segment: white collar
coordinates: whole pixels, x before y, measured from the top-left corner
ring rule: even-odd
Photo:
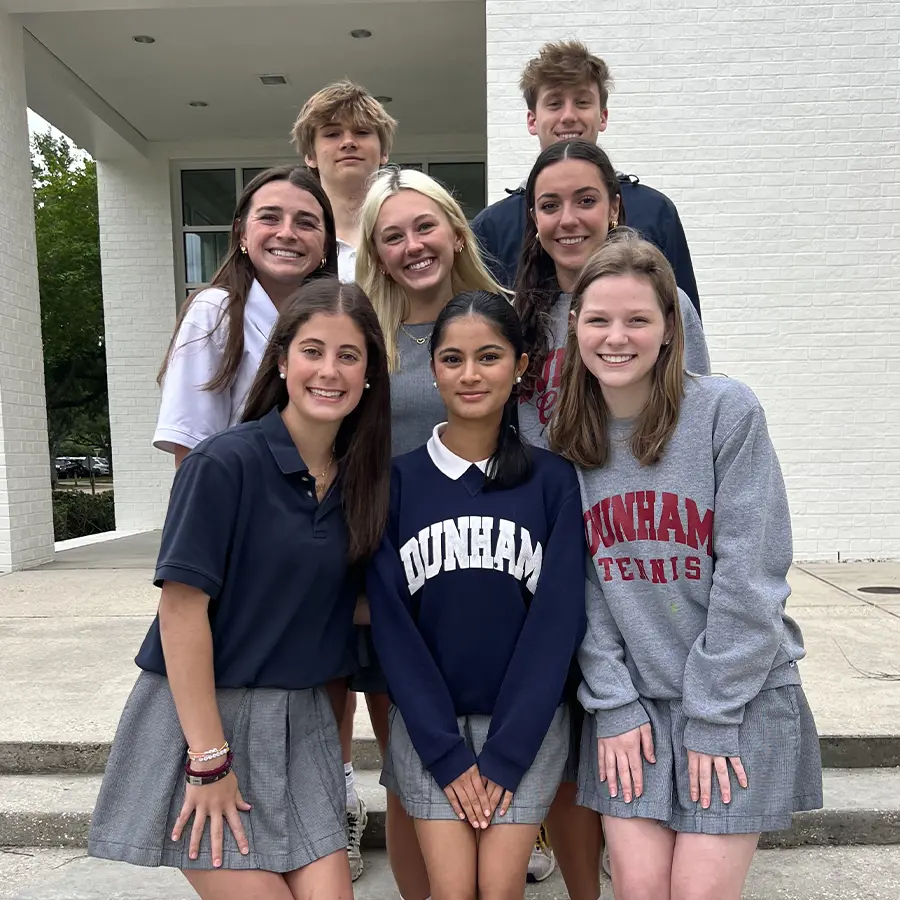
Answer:
[[[270,336],[278,316],[278,312],[269,296],[258,281],[254,279],[248,293],[245,309],[245,320],[253,325],[267,341]]]
[[[441,434],[447,422],[436,425],[427,443],[427,448],[430,458],[438,469],[452,480],[458,480],[473,465],[477,466],[482,472],[486,471],[489,460],[485,459],[474,463],[464,459],[451,451],[444,445],[441,439]]]

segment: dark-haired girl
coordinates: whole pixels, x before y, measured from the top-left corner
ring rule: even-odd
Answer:
[[[192,295],[183,306],[158,379],[162,389],[161,406],[153,442],[156,448],[175,454],[176,467],[198,442],[240,421],[242,410],[279,312],[289,298],[306,279],[337,273],[337,248],[332,208],[319,182],[306,168],[287,166],[265,170],[248,183],[237,202],[228,253],[212,279],[211,286]]]
[[[579,140],[555,143],[540,154],[528,177],[525,192],[528,215],[514,303],[522,319],[529,362],[520,394],[519,415],[523,436],[537,446],[547,447],[549,426],[559,397],[574,283],[583,266],[625,222],[619,180],[607,155],[595,144]],[[601,834],[599,817],[575,806],[575,778],[577,770],[578,743],[575,739],[562,788],[548,818],[549,834],[572,900],[595,900],[599,893]],[[685,337],[685,364],[690,371],[708,374],[709,358],[700,320],[687,295],[681,293],[680,311]],[[550,872],[550,867],[538,857],[550,854],[543,839],[536,844],[533,871]],[[581,713],[573,697],[577,679],[572,671],[573,734],[578,735]]]
[[[346,849],[346,820],[338,730],[324,684],[346,676],[355,668],[353,616],[360,580],[349,567],[375,552],[387,517],[390,448],[388,371],[383,338],[372,306],[360,288],[324,278],[303,286],[281,312],[247,401],[243,423],[200,442],[184,460],[175,477],[154,580],[162,590],[159,612],[135,660],[142,671],[122,714],[92,823],[89,853],[139,865],[179,867],[203,900],[255,897],[284,900],[322,896],[350,900],[352,893]]]
[[[805,655],[800,629],[785,611],[792,551],[790,514],[782,475],[760,403],[748,387],[730,378],[686,375],[679,298],[672,269],[657,247],[626,233],[609,242],[584,268],[574,288],[574,325],[569,337],[560,403],[550,431],[551,447],[577,464],[590,557],[587,634],[578,655],[583,680],[577,695],[587,711],[578,776],[578,802],[603,815],[617,900],[738,900],[761,832],[790,828],[793,812],[822,806],[820,743],[802,688],[798,663]]]
[[[577,488],[570,465],[547,451],[526,446],[516,428],[517,384],[528,363],[517,315],[504,296],[470,291],[452,299],[438,315],[430,343],[433,377],[447,411],[447,422],[437,426],[426,445],[393,460],[389,525],[366,579],[374,638],[393,703],[383,781],[413,818],[435,900],[453,897],[504,898],[523,894],[530,852],[539,827],[559,784],[569,749],[569,725],[563,690],[575,644],[584,630],[584,543]]]

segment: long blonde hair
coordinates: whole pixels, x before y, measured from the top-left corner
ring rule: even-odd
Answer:
[[[560,398],[549,431],[549,446],[555,452],[584,468],[601,468],[609,457],[609,412],[598,381],[585,365],[579,351],[576,329],[586,289],[600,278],[619,275],[632,275],[648,282],[653,289],[664,318],[673,331],[670,341],[662,346],[652,371],[651,392],[647,403],[637,419],[631,437],[631,451],[641,465],[651,465],[659,460],[676,427],[684,390],[684,335],[675,278],[671,267],[663,253],[653,244],[640,238],[631,228],[617,229],[584,266],[573,291],[574,322],[570,324],[562,372]]]
[[[401,322],[410,315],[410,305],[404,290],[382,272],[382,263],[375,244],[375,225],[385,200],[403,190],[415,191],[434,201],[446,216],[453,230],[463,243],[462,251],[456,254],[451,275],[452,296],[465,291],[481,290],[504,295],[509,295],[493,278],[481,258],[475,238],[458,203],[440,183],[420,171],[388,166],[373,178],[360,212],[360,244],[357,251],[356,280],[371,300],[383,330],[390,372],[396,372],[399,367],[397,336]]]

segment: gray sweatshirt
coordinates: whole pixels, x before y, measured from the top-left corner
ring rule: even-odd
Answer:
[[[547,428],[559,394],[563,361],[567,337],[571,295],[563,292],[552,307],[551,344],[537,389],[530,396],[523,393],[520,397],[519,416],[521,434],[532,444],[546,449],[548,444]],[[679,302],[685,340],[685,367],[687,371],[708,376],[710,370],[710,362],[706,343],[700,319],[688,296],[679,289]]]
[[[642,468],[628,447],[633,422],[616,420],[611,424],[612,455],[604,468],[578,471],[589,551],[586,636],[577,656],[584,676],[578,694],[583,707],[596,718],[598,736],[609,737],[629,731],[649,720],[638,698],[681,700],[688,721],[683,738],[684,748],[715,755],[739,756],[738,731],[747,703],[762,690],[801,682],[796,662],[805,656],[800,630],[784,609],[790,590],[786,578],[792,557],[790,514],[781,472],[759,401],[747,386],[725,377],[688,377],[678,424],[660,462]]]
[[[399,352],[399,370],[390,375],[391,403],[392,454],[396,456],[413,450],[427,443],[435,426],[447,419],[445,407],[438,391],[434,386],[434,377],[431,371],[429,341],[419,344],[401,329],[398,334]],[[435,323],[404,325],[407,332],[419,339],[430,338]]]

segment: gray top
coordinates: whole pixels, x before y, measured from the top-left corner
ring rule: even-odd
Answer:
[[[551,347],[544,365],[541,380],[536,391],[528,397],[523,393],[520,398],[519,415],[521,433],[531,444],[544,448],[548,445],[547,427],[558,398],[561,383],[562,367],[567,337],[571,295],[562,292],[552,308]],[[704,334],[699,317],[688,296],[678,288],[680,309],[685,339],[685,367],[688,372],[706,375],[710,374],[710,362]]]
[[[434,322],[411,325],[405,325],[398,331],[399,370],[390,375],[391,403],[392,455],[397,456],[426,444],[435,426],[448,418],[438,390],[434,387],[434,377],[431,371],[431,363],[429,341],[434,326]],[[425,340],[421,345],[410,335]]]
[[[784,610],[790,589],[786,578],[792,557],[790,514],[782,475],[759,401],[745,384],[720,376],[687,378],[678,423],[659,463],[641,467],[630,451],[631,421],[614,421],[610,427],[611,455],[604,468],[578,471],[589,551],[587,604],[588,626],[578,657],[584,679],[577,695],[587,711],[595,715],[599,737],[621,735],[649,720],[638,698],[681,700],[688,720],[683,739],[684,748],[715,755],[739,756],[738,731],[746,706],[761,690],[801,682],[796,662],[805,655],[801,632]]]

